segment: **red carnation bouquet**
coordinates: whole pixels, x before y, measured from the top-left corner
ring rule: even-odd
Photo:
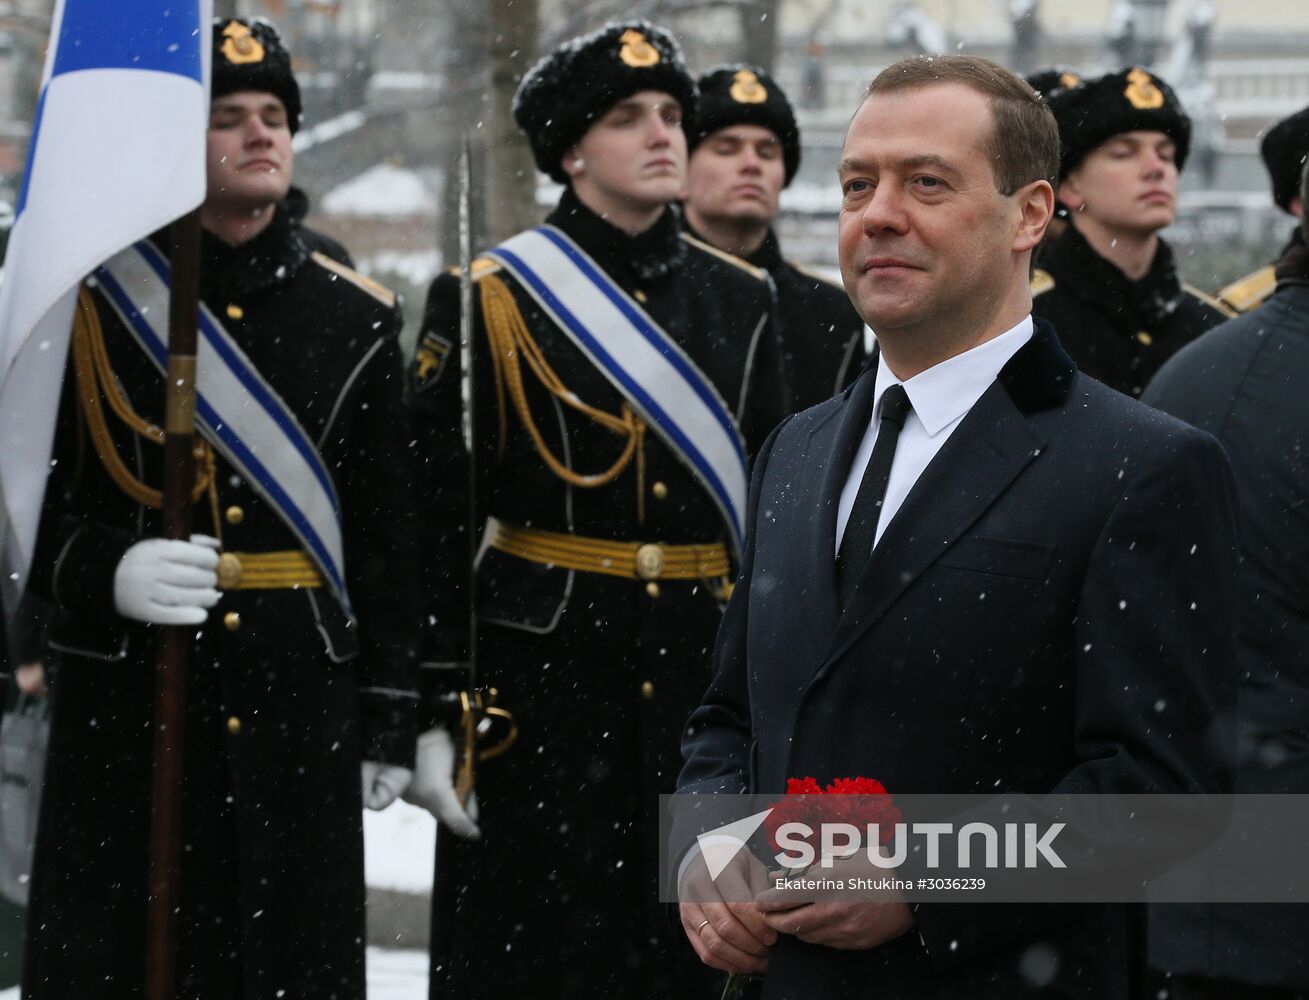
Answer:
[[[863,831],[871,824],[877,824],[879,844],[885,845],[893,839],[895,825],[903,819],[891,795],[879,780],[863,777],[836,778],[824,788],[814,777],[788,778],[785,796],[777,800],[763,824],[773,851],[783,851],[776,834],[787,823],[802,823],[812,831],[808,837],[801,839],[809,843],[818,858],[820,847],[813,841],[819,837],[822,823],[844,823],[853,825]],[[757,977],[734,973],[727,980],[720,1000],[744,1000],[748,984]]]
[[[864,830],[870,824],[877,824],[880,844],[888,844],[892,838],[895,824],[901,821],[901,814],[883,784],[876,779],[861,777],[837,778],[824,788],[812,777],[788,779],[785,797],[778,800],[764,824],[772,848],[777,851],[783,850],[777,840],[777,832],[784,824],[798,822],[807,825],[815,833],[807,840],[817,850],[814,840],[822,823],[847,823]]]

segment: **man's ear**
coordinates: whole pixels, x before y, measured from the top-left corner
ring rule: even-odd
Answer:
[[[1044,180],[1037,180],[1026,185],[1016,193],[1020,216],[1013,246],[1014,252],[1020,253],[1035,249],[1044,237],[1046,229],[1054,214],[1055,199],[1053,189],[1049,182]]]
[[[575,146],[565,152],[561,160],[561,166],[565,174],[571,178],[578,176],[583,172],[585,164],[579,148]]]

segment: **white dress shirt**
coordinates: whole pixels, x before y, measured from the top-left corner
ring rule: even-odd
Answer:
[[[1011,357],[1031,338],[1035,326],[1030,315],[1003,334],[901,382],[884,362],[878,364],[871,420],[856,454],[838,504],[835,551],[839,553],[841,542],[879,431],[881,398],[891,385],[902,384],[912,407],[900,433],[873,543],[874,547],[922,473],[957,426],[985,392]]]

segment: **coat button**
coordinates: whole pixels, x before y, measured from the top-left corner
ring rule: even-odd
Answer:
[[[242,724],[240,719],[236,716],[228,717],[227,724],[228,732],[232,735],[239,735],[242,729]]]
[[[239,613],[235,612],[229,612],[224,615],[223,622],[225,627],[230,631],[237,631],[241,626],[241,619]]]
[[[226,509],[225,516],[227,523],[231,525],[238,525],[243,522],[245,514],[242,507],[233,504]]]
[[[654,685],[652,681],[646,680],[641,684],[641,693],[644,698],[649,699],[653,698],[654,694]]]
[[[234,589],[239,585],[242,575],[243,568],[240,559],[233,553],[225,552],[220,555],[217,570],[217,577],[219,589],[226,590]]]
[[[647,296],[640,289],[634,291],[633,296],[638,302],[643,304],[647,302]]]
[[[1149,347],[1153,341],[1151,334],[1145,331],[1141,331],[1136,334],[1136,340],[1143,346]]]
[[[668,494],[668,488],[665,483],[661,481],[656,481],[652,487],[652,493],[656,499],[663,500],[667,498]]]
[[[646,584],[646,592],[650,598],[655,599],[659,597],[661,592],[658,583],[651,581]]]
[[[232,302],[226,308],[226,313],[229,319],[239,321],[244,317],[244,311],[242,307]]]

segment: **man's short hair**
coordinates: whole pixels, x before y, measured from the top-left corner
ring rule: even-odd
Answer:
[[[1046,180],[1054,187],[1058,178],[1060,159],[1060,142],[1057,124],[1049,108],[1023,79],[991,60],[971,55],[947,55],[943,56],[918,56],[904,59],[884,69],[868,86],[865,97],[894,93],[941,83],[958,83],[990,98],[994,126],[986,150],[992,162],[995,184],[1000,193],[1007,196],[1033,181]]]

